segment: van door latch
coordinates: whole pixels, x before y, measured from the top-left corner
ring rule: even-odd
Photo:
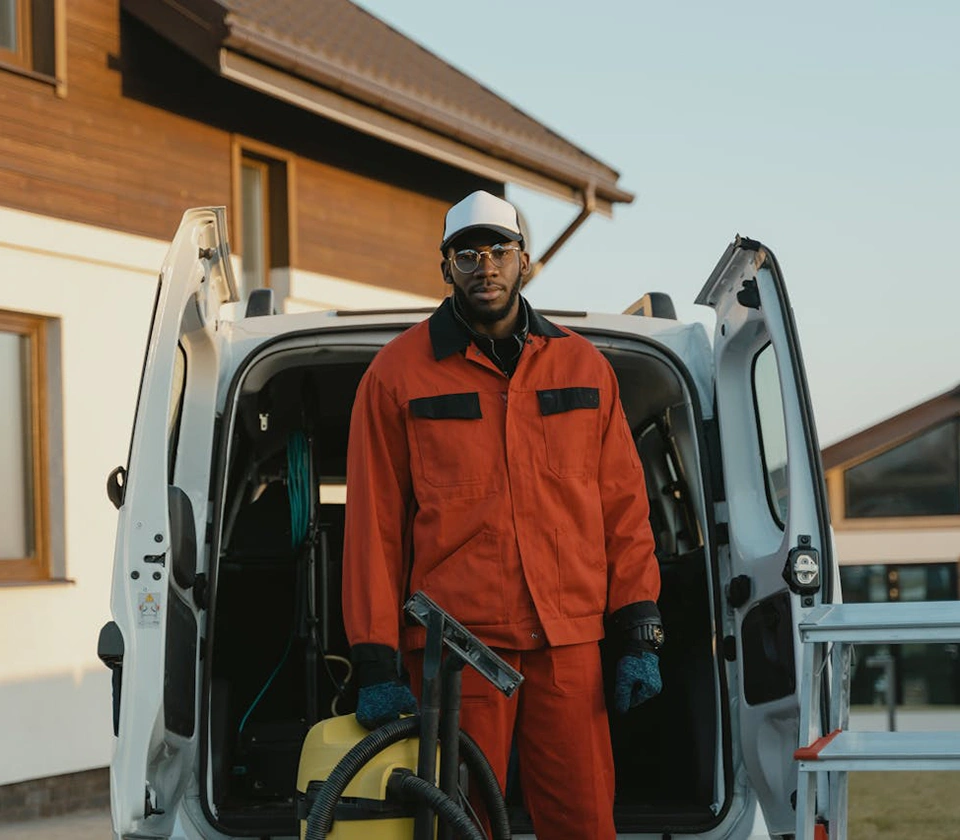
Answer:
[[[160,554],[158,555],[144,555],[144,562],[152,564],[158,564],[165,567],[165,554]]]
[[[802,534],[799,538],[799,545],[789,552],[782,574],[791,591],[800,595],[811,595],[819,591],[821,586],[821,569],[818,551],[810,545],[810,537]]]

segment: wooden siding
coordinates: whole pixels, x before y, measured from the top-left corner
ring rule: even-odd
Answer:
[[[291,184],[291,236],[300,246],[290,254],[296,268],[429,295],[442,295],[437,246],[445,208],[472,189],[483,188],[502,193],[502,186],[408,152],[226,81],[182,53],[119,8],[118,0],[71,0],[66,5],[67,57],[67,97],[58,98],[52,85],[0,69],[0,205],[169,241],[185,208],[197,205],[231,205],[233,169],[230,151],[249,138],[287,152],[298,176]]]
[[[230,188],[229,137],[223,132],[122,96],[122,81],[118,58],[120,51],[120,13],[117,0],[74,0],[67,4],[67,60],[68,96],[58,99],[52,86],[7,72],[0,73],[0,204],[18,209],[164,239],[171,238],[185,207],[226,203]]]
[[[300,261],[317,272],[440,298],[445,293],[439,265],[440,260],[439,243],[448,202],[412,193],[403,189],[320,163],[302,160],[298,164],[297,181]]]

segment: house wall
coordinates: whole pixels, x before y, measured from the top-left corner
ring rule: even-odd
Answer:
[[[233,147],[245,140],[267,143],[289,155],[292,195],[292,268],[437,298],[443,295],[437,252],[445,208],[474,188],[503,192],[501,186],[393,146],[226,81],[181,52],[119,9],[118,0],[69,0],[67,8],[67,96],[58,98],[52,85],[0,69],[0,205],[162,240],[170,239],[185,208],[224,204],[232,214]]]
[[[0,308],[43,315],[58,320],[61,340],[59,389],[62,395],[62,464],[53,464],[51,472],[62,473],[62,513],[51,526],[62,529],[64,551],[53,574],[60,579],[40,584],[0,586],[0,745],[0,785],[107,765],[113,743],[109,673],[96,657],[98,630],[108,620],[116,512],[105,496],[105,477],[114,466],[125,463],[157,273],[166,247],[163,242],[0,208]]]

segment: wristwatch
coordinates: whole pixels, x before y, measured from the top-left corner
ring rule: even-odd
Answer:
[[[628,638],[648,643],[656,651],[661,649],[665,640],[665,634],[662,625],[658,622],[648,621],[635,626],[628,631]]]

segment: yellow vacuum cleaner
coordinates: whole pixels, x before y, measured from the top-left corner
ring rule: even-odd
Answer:
[[[514,694],[524,678],[423,593],[417,591],[404,606],[407,613],[427,628],[420,715],[399,719],[369,733],[351,715],[323,720],[309,731],[301,752],[297,785],[302,840],[434,840],[450,840],[454,837],[483,840],[483,835],[459,803],[458,787],[460,759],[464,760],[486,808],[494,840],[509,840],[511,833],[504,800],[494,772],[477,744],[459,729],[462,666],[469,664],[507,696]]]

